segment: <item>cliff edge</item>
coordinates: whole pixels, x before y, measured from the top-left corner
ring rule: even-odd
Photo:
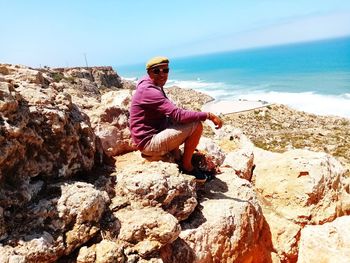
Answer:
[[[0,64],[0,262],[301,262],[349,260],[349,238],[345,229],[349,229],[350,199],[349,154],[346,139],[349,123],[347,119],[317,116],[295,111],[282,105],[275,105],[249,112],[223,116],[226,126],[214,133],[208,125],[198,147],[199,154],[207,157],[218,172],[214,179],[203,185],[197,185],[193,177],[181,173],[171,157],[157,162],[149,162],[143,159],[132,144],[128,127],[128,111],[134,84],[123,80],[110,67],[42,69],[35,69],[18,65]],[[210,98],[202,95],[193,103],[180,97],[197,92],[173,87],[167,91],[174,101],[182,101],[184,107],[197,109]],[[315,253],[321,249],[325,253]]]

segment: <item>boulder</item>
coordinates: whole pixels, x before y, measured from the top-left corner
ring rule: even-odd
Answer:
[[[129,165],[117,170],[116,177],[117,177],[116,196],[112,199],[111,210],[114,210],[114,207],[121,207],[126,203],[132,205],[147,207],[147,206],[156,207],[161,207],[165,211],[171,214],[180,221],[186,219],[193,211],[197,205],[195,184],[194,177],[179,173],[177,165],[173,163],[167,163],[161,161],[157,162],[144,163],[143,165],[138,165],[134,162],[129,163]]]
[[[298,263],[325,262],[323,263],[340,262],[349,262],[350,258],[350,216],[344,216],[338,218],[331,222],[320,225],[307,225],[301,232],[299,247]]]
[[[61,256],[70,254],[74,249],[80,246],[95,236],[99,229],[99,223],[105,210],[108,199],[107,194],[94,188],[91,184],[79,182],[70,182],[51,186],[48,192],[53,195],[51,199],[41,199],[38,203],[23,208],[23,211],[17,211],[12,221],[7,223],[7,227],[12,230],[0,246],[0,262],[54,262]]]
[[[349,214],[349,192],[344,188],[344,184],[346,169],[334,158],[324,153],[305,150],[292,150],[282,154],[269,152],[258,149],[254,150],[256,169],[255,167],[253,180],[259,199],[272,234],[272,242],[279,256],[282,261],[288,260],[292,262],[296,262],[298,250],[298,243],[301,229],[306,225],[313,224],[322,224],[333,221],[338,215]]]
[[[94,244],[90,247],[84,246],[80,249],[77,259],[77,263],[103,263],[126,262],[126,260],[122,250],[122,246],[116,242],[111,241],[107,240],[102,240],[99,244]]]
[[[130,152],[136,150],[135,146],[132,142],[129,126],[129,108],[131,100],[131,90],[121,90],[119,91],[111,91],[105,94],[101,98],[101,103],[88,112],[94,129],[101,142],[104,153],[108,156],[114,156]]]
[[[120,222],[121,226],[118,239],[128,244],[123,252],[127,255],[136,254],[144,258],[146,258],[151,255],[158,252],[162,247],[178,238],[181,228],[176,218],[158,207],[142,207],[131,206],[117,210],[114,215]]]
[[[241,178],[251,181],[251,179],[255,165],[254,164],[254,156],[253,152],[246,149],[242,149],[240,150],[228,153],[223,164],[224,167],[232,167],[235,172],[235,174]]]
[[[29,69],[17,69],[14,74],[20,75],[19,79],[14,80],[12,75],[6,75],[9,79],[5,82],[0,82],[0,145],[2,153],[0,157],[0,205],[5,208],[14,204],[19,205],[24,202],[30,201],[34,194],[38,192],[39,183],[31,179],[38,176],[51,179],[56,178],[69,177],[79,172],[90,170],[94,165],[96,149],[96,137],[90,123],[88,116],[72,103],[71,96],[52,87],[44,88],[37,84],[30,83],[31,77],[35,78],[37,72]],[[28,73],[28,81],[22,79],[22,74]]]
[[[271,261],[269,242],[265,242],[264,239],[268,238],[262,212],[252,186],[249,182],[236,176],[231,169],[224,168],[223,173],[217,176],[217,178],[205,184],[203,188],[199,190],[199,204],[193,214],[186,220],[181,223],[182,230],[178,239],[161,250],[161,255],[165,262],[267,262]]]

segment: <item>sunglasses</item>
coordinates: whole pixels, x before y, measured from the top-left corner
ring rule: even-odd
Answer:
[[[162,68],[164,69],[154,68],[156,69],[152,69],[152,72],[157,75],[161,73],[159,72],[165,73],[167,73],[165,74],[169,73],[169,68]]]

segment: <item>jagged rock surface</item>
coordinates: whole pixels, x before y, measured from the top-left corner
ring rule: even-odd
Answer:
[[[107,193],[96,189],[93,185],[80,182],[73,182],[55,185],[51,185],[52,198],[48,199],[44,197],[38,202],[22,207],[23,211],[17,211],[13,214],[14,220],[6,223],[9,229],[8,237],[0,246],[0,262],[54,262],[61,256],[70,254],[74,249],[80,246],[93,237],[100,229],[99,222],[107,204],[109,202]]]
[[[92,124],[96,134],[99,138],[101,142],[104,153],[111,157],[127,153],[136,150],[136,146],[133,144],[129,127],[129,108],[131,100],[131,90],[121,90],[119,91],[110,91],[101,96],[101,103],[92,109],[89,114]]]
[[[93,167],[96,149],[95,134],[92,130],[88,116],[84,113],[73,103],[70,95],[52,86],[43,87],[37,83],[37,76],[41,76],[45,84],[47,79],[44,75],[37,71],[25,68],[8,67],[9,74],[5,76],[6,80],[0,82],[0,145],[1,149],[0,164],[0,205],[4,207],[12,205],[19,205],[24,202],[30,201],[33,196],[39,191],[42,184],[40,181],[33,182],[32,178],[39,176],[43,178],[49,178],[68,177],[80,171],[89,170]]]
[[[136,152],[124,153],[133,150],[127,127],[129,101],[134,84],[121,80],[110,67],[59,69],[33,69],[21,66],[0,64],[0,151],[6,153],[0,157],[0,262],[236,262],[296,262],[299,252],[301,260],[318,261],[318,256],[306,250],[319,241],[319,235],[309,240],[305,236],[312,228],[328,229],[328,222],[334,222],[332,234],[340,235],[337,217],[347,218],[350,212],[350,186],[349,171],[330,155],[308,151],[290,151],[283,154],[270,153],[254,147],[248,136],[255,136],[253,141],[258,145],[257,137],[268,138],[278,128],[289,127],[297,134],[301,125],[318,122],[318,117],[299,113],[282,106],[274,106],[242,115],[234,120],[225,118],[229,124],[218,131],[212,131],[206,123],[205,130],[212,139],[204,138],[199,146],[200,151],[210,155],[222,173],[213,180],[200,187],[191,176],[181,174],[170,155],[160,162],[147,162]],[[196,92],[174,88],[173,96],[176,102],[186,96],[185,107],[195,109],[206,100],[204,96],[194,96]],[[322,131],[320,136],[331,135],[331,147],[337,140],[346,146],[343,135],[348,121],[321,117],[321,123],[338,125],[335,135]],[[101,166],[103,154],[111,156],[118,154],[115,168]],[[342,246],[332,247],[330,243],[324,250],[335,248],[346,261],[348,256]],[[347,161],[347,149],[340,145],[334,148]],[[294,123],[289,123],[282,115],[290,116]],[[16,158],[24,156],[28,162],[22,162]],[[337,255],[327,254],[337,261]],[[199,99],[191,104],[192,96]],[[243,128],[244,134],[234,127]],[[258,130],[266,130],[265,136]]]
[[[253,180],[267,221],[271,230],[273,244],[281,259],[293,262],[297,259],[298,245],[301,230],[305,225],[314,224],[320,224],[333,221],[337,216],[350,213],[349,206],[349,190],[345,187],[346,177],[345,178],[346,169],[336,159],[324,153],[318,153],[305,150],[293,150],[282,154],[269,152],[257,149],[255,151],[255,159],[256,167]]]
[[[269,244],[262,241],[266,235],[264,225],[264,218],[251,184],[247,181],[236,176],[233,170],[229,168],[225,168],[223,173],[218,175],[216,179],[208,183],[199,192],[199,205],[189,219],[181,223],[182,230],[178,241],[168,245],[163,251],[163,256],[167,259],[166,262],[268,262],[270,257]]]
[[[333,262],[349,262],[350,256],[350,216],[344,216],[336,219],[332,222],[321,225],[314,225],[306,226],[301,232],[299,247],[298,263],[305,263],[314,262],[316,258],[318,262],[330,263]]]

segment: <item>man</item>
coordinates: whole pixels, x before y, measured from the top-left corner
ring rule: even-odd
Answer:
[[[209,119],[214,123],[217,129],[222,127],[222,120],[212,113],[191,111],[179,108],[167,98],[163,88],[168,79],[169,67],[169,60],[165,57],[154,57],[147,62],[146,67],[148,75],[144,77],[138,82],[135,94],[132,99],[130,111],[130,126],[132,139],[144,156],[162,156],[169,152],[175,152],[179,151],[179,146],[184,142],[184,152],[182,158],[182,168],[185,173],[195,176],[197,180],[202,182],[206,180],[206,175],[197,168],[194,168],[191,162],[193,153],[199,142],[203,129],[202,121]]]

